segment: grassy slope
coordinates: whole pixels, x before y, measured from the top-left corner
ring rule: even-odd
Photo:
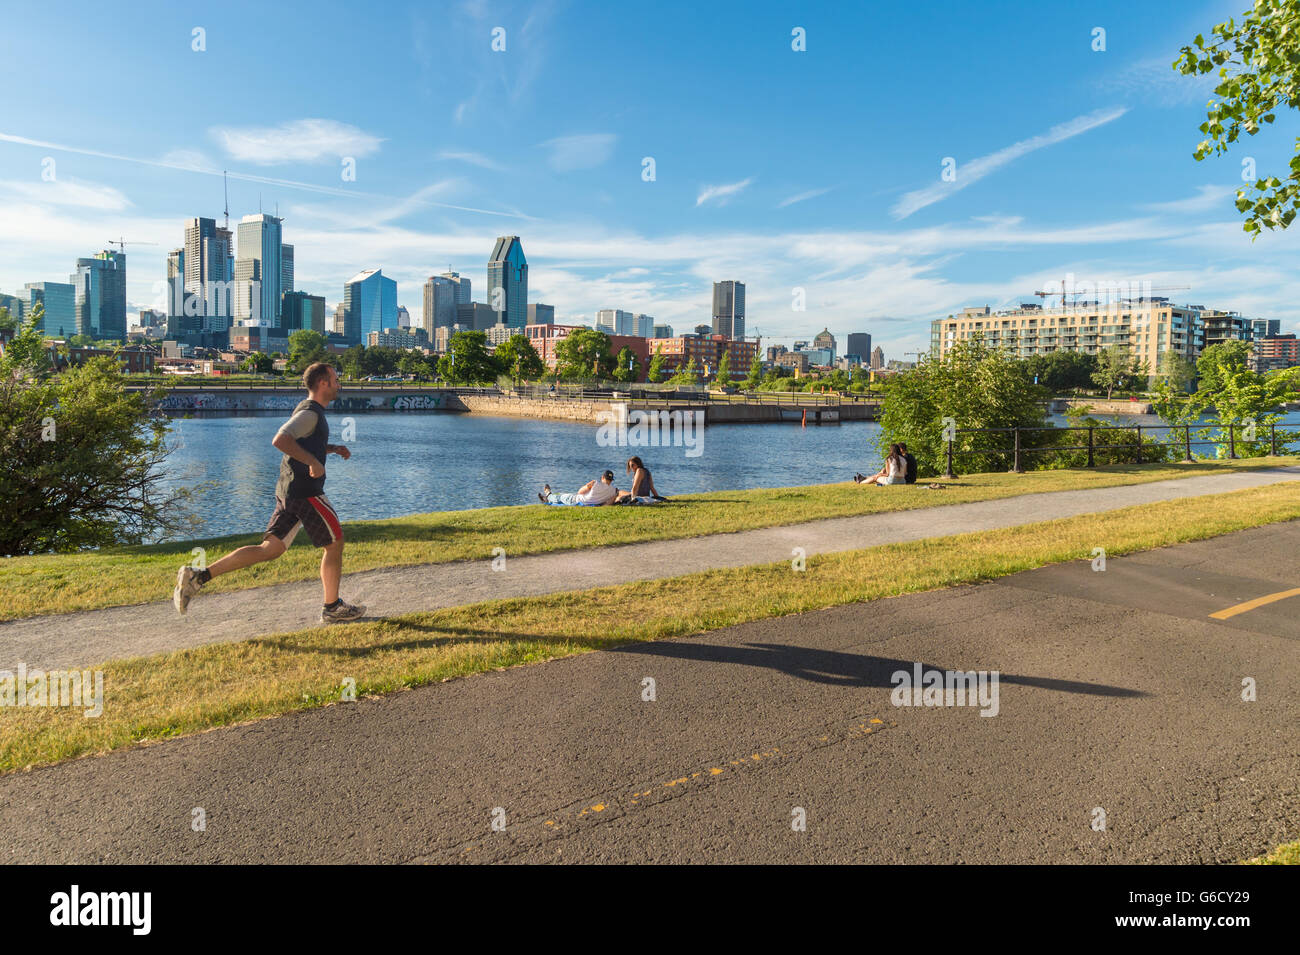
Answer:
[[[987,500],[1023,494],[1112,486],[1300,462],[1293,457],[1154,466],[1115,466],[1091,470],[967,475],[947,484],[941,492],[914,487],[864,488],[848,483],[777,489],[726,491],[676,497],[668,504],[652,508],[545,508],[540,505],[429,513],[388,520],[347,523],[346,572],[386,567],[487,558],[497,546],[513,556],[579,548],[686,537],[803,522],[818,519]],[[233,548],[260,540],[261,526],[243,535],[150,546],[107,549],[91,553],[0,558],[0,620],[162,600],[170,596],[176,567],[192,560],[191,548],[204,547],[209,563]],[[319,554],[303,539],[279,560],[213,581],[206,592],[218,592],[314,578],[318,574]]]
[[[332,628],[323,627],[240,642],[207,646],[104,665],[105,711],[91,720],[68,708],[3,708],[0,712],[0,773],[338,701],[342,679],[352,677],[359,695],[384,693],[496,668],[534,662],[637,641],[688,635],[749,621],[993,578],[1050,563],[1089,557],[1100,541],[1113,556],[1300,517],[1299,482],[1211,496],[1178,500],[993,531],[883,546],[809,559],[806,571],[794,573],[789,562],[724,570],[536,598],[501,600]]]

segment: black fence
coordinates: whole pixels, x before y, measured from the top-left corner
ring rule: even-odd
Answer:
[[[1098,456],[1110,459],[1105,463],[1155,463],[1172,459],[1193,462],[1193,447],[1225,447],[1229,459],[1237,459],[1238,444],[1256,447],[1263,443],[1268,444],[1270,456],[1278,456],[1280,447],[1277,423],[1267,425],[1202,423],[1195,425],[1117,425],[956,429],[945,433],[946,455],[946,477],[955,477],[954,458],[984,458],[1011,464],[1010,471],[1023,473],[1026,460],[1044,460],[1059,454],[1086,452],[1086,467],[1095,467]],[[953,447],[962,434],[1005,434],[1010,436],[1011,446],[965,450]],[[1086,444],[1032,443],[1033,435],[1044,434],[1057,438],[1073,433],[1086,433]],[[1134,435],[1133,441],[1114,441],[1111,436]],[[1220,438],[1201,437],[1216,428]],[[1289,437],[1284,430],[1280,438],[1284,443]]]

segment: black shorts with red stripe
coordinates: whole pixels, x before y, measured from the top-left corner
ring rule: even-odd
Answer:
[[[274,537],[280,540],[286,548],[290,546],[299,530],[305,528],[309,538],[315,547],[324,547],[343,538],[343,531],[336,512],[326,497],[322,495],[313,497],[278,499],[263,539]]]

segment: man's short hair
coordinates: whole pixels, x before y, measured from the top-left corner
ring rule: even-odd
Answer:
[[[314,390],[321,381],[326,377],[333,366],[325,362],[317,362],[310,365],[303,373],[303,382],[305,387],[309,392]]]
[[[602,477],[605,481],[612,482],[614,477],[613,472],[609,470],[603,471]]]

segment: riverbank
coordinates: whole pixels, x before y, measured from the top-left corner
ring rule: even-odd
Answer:
[[[670,540],[847,517],[984,501],[1030,494],[1119,486],[1201,475],[1226,474],[1300,464],[1300,457],[1279,457],[1140,466],[1120,465],[1087,470],[963,475],[935,492],[922,485],[884,488],[862,487],[849,483],[683,495],[655,507],[564,508],[535,505],[418,514],[389,520],[346,523],[345,570],[350,573],[388,567],[492,559],[499,551],[505,558],[639,542]],[[201,554],[208,561],[261,536],[254,533],[75,554],[16,557],[0,559],[0,621],[163,600],[170,596],[176,568]],[[303,541],[278,560],[212,581],[204,593],[217,593],[315,579],[319,555]]]

